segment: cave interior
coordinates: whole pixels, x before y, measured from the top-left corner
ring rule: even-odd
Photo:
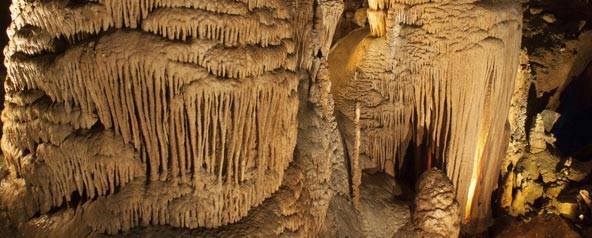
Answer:
[[[435,1],[387,0],[8,0],[0,2],[0,64],[2,119],[0,171],[0,238],[19,237],[430,237],[592,237],[592,7],[590,0],[447,0]]]

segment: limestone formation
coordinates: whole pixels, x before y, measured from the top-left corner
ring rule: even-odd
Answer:
[[[458,203],[455,199],[455,189],[452,183],[443,172],[437,169],[432,169],[421,175],[416,188],[417,192],[415,200],[415,207],[413,213],[413,223],[416,228],[417,237],[434,238],[452,238],[459,237],[460,231],[460,216]]]
[[[360,188],[361,195],[360,208],[360,224],[362,232],[361,237],[375,238],[384,237],[399,237],[393,235],[398,231],[409,225],[411,218],[411,212],[408,206],[411,201],[402,201],[394,198],[398,195],[403,194],[401,184],[395,181],[391,176],[379,173],[375,174],[364,174]]]
[[[554,214],[570,219],[580,227],[582,234],[590,233],[586,223],[590,218],[580,192],[586,189],[592,169],[589,159],[590,153],[585,140],[568,150],[565,145],[577,140],[577,134],[586,134],[586,130],[566,119],[570,117],[569,110],[562,109],[568,107],[572,110],[586,114],[587,99],[578,97],[573,101],[569,102],[562,99],[574,95],[569,87],[578,87],[582,95],[588,95],[587,83],[577,84],[588,81],[585,72],[592,59],[592,32],[586,22],[590,17],[589,13],[592,8],[589,1],[581,1],[577,0],[565,2],[544,0],[540,1],[522,1],[525,14],[523,36],[523,50],[521,54],[520,68],[512,101],[509,120],[512,136],[506,157],[502,163],[500,186],[498,193],[499,203],[494,205],[503,208],[505,213],[524,220],[537,219],[532,217],[537,214]],[[571,130],[561,129],[566,124],[571,125]],[[538,234],[548,234],[543,231]]]
[[[266,231],[252,231],[254,235],[278,235],[288,232],[296,236],[306,237],[318,231],[332,194],[328,188],[332,165],[339,150],[339,137],[331,133],[332,114],[326,62],[335,27],[343,9],[342,2],[335,0],[225,0],[203,1],[165,0],[28,1],[14,0],[11,6],[12,23],[8,32],[10,41],[4,52],[7,58],[6,107],[2,114],[3,128],[2,147],[10,177],[0,186],[0,210],[9,212],[11,224],[33,236],[62,237],[72,231],[114,234],[137,227],[164,225],[183,228],[219,228],[263,213],[250,212],[259,205],[280,218]],[[311,130],[321,127],[324,134],[309,138],[298,132],[299,107],[314,99],[311,107],[323,111],[317,123],[309,126]],[[315,140],[323,144],[319,149],[308,148],[295,157],[295,150]],[[311,88],[299,89],[300,81],[310,81]],[[277,200],[261,205],[273,195]],[[310,91],[313,86],[321,88],[318,93]],[[299,95],[304,95],[307,100],[300,102]],[[316,175],[303,174],[312,170]]]
[[[589,183],[592,163],[581,159],[592,146],[567,157],[558,152],[556,126],[561,121],[560,96],[573,78],[581,72],[592,56],[590,21],[582,18],[566,24],[565,13],[549,11],[545,6],[550,0],[65,0],[11,0],[8,43],[4,49],[6,72],[0,67],[0,77],[6,77],[0,160],[0,237],[244,237],[459,237],[460,231],[472,234],[486,231],[491,224],[492,195],[500,182],[498,205],[510,215],[527,217],[542,210],[583,222],[592,217]],[[565,41],[571,34],[543,36],[564,26],[582,31]],[[547,49],[520,46],[546,44],[555,44]],[[415,192],[405,186],[419,178]],[[523,39],[523,22],[528,26]]]
[[[361,132],[360,163],[363,169],[374,168],[396,175],[403,165],[406,152],[409,146],[426,148],[419,156],[424,170],[431,164],[440,164],[455,185],[464,223],[480,224],[473,229],[483,231],[483,224],[488,224],[490,196],[495,187],[500,164],[506,149],[509,132],[505,130],[514,81],[516,76],[521,38],[521,14],[519,6],[511,1],[478,2],[474,1],[433,1],[371,0],[369,4],[368,17],[370,29],[358,29],[336,44],[330,57],[331,73],[338,120],[350,154],[355,147],[347,138],[353,138],[354,107],[359,101],[361,108]]]

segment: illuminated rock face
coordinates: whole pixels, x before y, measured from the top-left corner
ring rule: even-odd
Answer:
[[[237,222],[279,189],[284,181],[302,181],[285,175],[294,155],[298,135],[299,81],[314,79],[312,85],[327,79],[323,69],[335,26],[341,13],[342,3],[338,1],[325,1],[243,0],[191,1],[175,0],[101,0],[78,3],[63,0],[41,1],[16,1],[11,6],[13,22],[9,31],[10,42],[6,49],[8,76],[6,83],[6,110],[2,113],[3,129],[2,146],[10,176],[0,189],[0,204],[9,211],[14,225],[40,215],[53,219],[50,225],[36,227],[39,231],[67,233],[68,229],[81,224],[94,232],[115,234],[138,226],[159,225],[187,228],[215,228]],[[324,166],[316,169],[328,174],[319,177],[319,181],[305,181],[311,186],[327,183],[333,154],[326,154]],[[289,228],[297,229],[295,222],[285,221],[276,232]],[[323,217],[327,206],[311,207],[320,210],[315,217]],[[77,210],[76,215],[68,214],[67,207]],[[325,100],[317,105],[327,107]]]
[[[517,72],[522,26],[520,7],[513,1],[476,2],[471,0],[453,1],[370,0],[368,16],[371,29],[355,31],[335,46],[331,56],[333,91],[335,97],[337,114],[345,138],[351,138],[356,104],[361,105],[361,142],[359,147],[362,168],[376,168],[395,175],[400,169],[409,143],[414,143],[417,148],[422,144],[427,156],[420,159],[425,166],[441,164],[447,175],[454,182],[464,221],[483,225],[488,216],[491,193],[496,185],[500,163],[506,150],[508,135],[505,128],[514,82]],[[349,153],[358,148],[352,148],[355,143],[350,140],[348,146]]]
[[[413,222],[416,231],[419,237],[432,238],[455,238],[459,237],[460,231],[460,225],[459,208],[458,203],[455,198],[455,190],[452,183],[443,172],[437,169],[432,169],[423,173],[420,178],[416,187],[417,194],[415,198],[413,217]]]
[[[34,236],[64,237],[103,233],[114,234],[135,228],[166,226],[191,229],[193,235],[230,236],[243,233],[254,236],[287,236],[312,237],[321,229],[335,181],[347,182],[346,178],[335,179],[333,164],[343,158],[334,118],[327,60],[334,30],[343,8],[341,0],[103,0],[81,1],[55,0],[14,0],[11,8],[13,21],[9,32],[10,42],[5,51],[8,71],[2,145],[9,176],[0,186],[0,219],[7,215],[11,222]],[[506,145],[504,130],[516,70],[521,28],[520,9],[511,1],[480,1],[370,0],[368,15],[371,30],[355,32],[351,43],[333,66],[332,77],[337,111],[351,156],[363,168],[375,168],[396,174],[409,143],[427,143],[428,152],[444,169],[455,186],[463,218],[481,225],[488,214],[490,193],[497,181],[499,161]],[[354,194],[362,175],[356,170],[353,176]],[[347,195],[347,187],[342,184],[333,189]]]

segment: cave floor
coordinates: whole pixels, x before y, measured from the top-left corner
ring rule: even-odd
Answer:
[[[393,178],[383,173],[370,174],[364,173],[362,177],[362,183],[360,187],[360,206],[359,211],[353,210],[347,199],[342,196],[336,196],[329,207],[328,214],[329,223],[333,224],[319,237],[365,237],[370,238],[377,237],[414,237],[412,233],[410,207],[412,195],[410,194],[410,190],[403,187]]]
[[[400,200],[397,199],[410,196],[403,196],[403,188],[391,176],[379,173],[373,175],[363,174],[360,192],[361,197],[360,204],[360,214],[362,222],[362,232],[368,237],[390,237],[410,222],[410,211],[409,207],[410,201]]]

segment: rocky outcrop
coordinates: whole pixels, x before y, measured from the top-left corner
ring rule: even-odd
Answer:
[[[582,238],[581,234],[577,232],[569,222],[559,216],[553,215],[538,215],[527,222],[523,222],[518,220],[506,220],[500,225],[495,227],[493,233],[494,233],[492,237],[498,238],[511,237],[521,238],[540,237],[552,237],[575,238]]]
[[[589,23],[591,6],[588,2],[576,0],[563,3],[544,1],[522,1],[525,19],[523,51],[521,58],[521,70],[518,75],[509,118],[512,137],[506,157],[503,162],[499,204],[510,215],[527,219],[541,213],[559,214],[578,223],[583,227],[590,218],[585,200],[587,189],[584,185],[590,181],[591,164],[588,159],[590,154],[585,145],[588,128],[574,122],[574,118],[587,124],[590,104],[585,92],[589,88],[584,71],[592,59],[592,34]],[[566,146],[577,140],[576,146]]]

